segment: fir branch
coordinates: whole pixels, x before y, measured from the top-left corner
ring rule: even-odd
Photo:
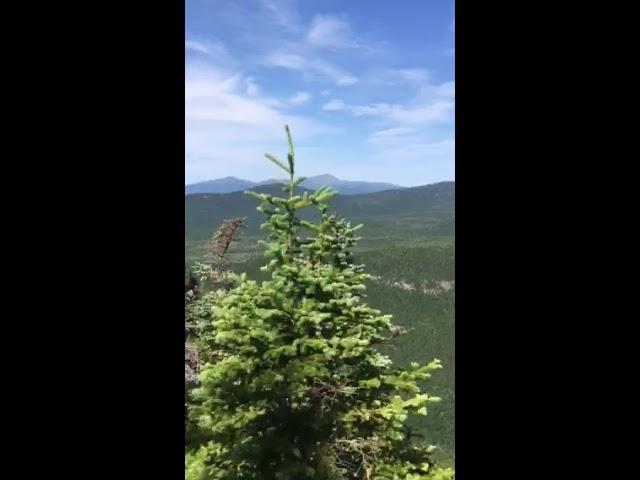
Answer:
[[[291,174],[289,169],[279,160],[277,158],[270,154],[266,153],[265,156],[268,159],[282,169],[289,174]]]

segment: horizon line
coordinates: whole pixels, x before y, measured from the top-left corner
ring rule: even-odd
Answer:
[[[323,176],[330,176],[340,181],[353,182],[376,183],[382,183],[406,188],[410,188],[418,186],[430,185],[438,183],[451,182],[455,182],[455,179],[445,179],[419,183],[412,185],[402,185],[393,183],[393,182],[381,180],[352,180],[338,177],[331,174],[319,174],[317,175],[313,175],[306,177],[306,180],[316,177]],[[259,180],[251,180],[230,175],[228,176],[220,177],[203,180],[194,181],[190,183],[185,183],[185,187],[218,180],[228,179],[232,179],[254,183],[263,183],[268,181],[272,181],[275,183],[287,179],[270,178]]]

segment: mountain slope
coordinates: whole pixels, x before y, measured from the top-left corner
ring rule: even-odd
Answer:
[[[379,223],[382,228],[388,228],[389,221],[383,219],[390,218],[396,223],[405,218],[410,228],[419,228],[426,219],[438,219],[442,222],[453,222],[455,197],[455,182],[443,182],[431,185],[357,195],[339,195],[330,201],[332,209],[341,215],[355,222],[367,219],[372,229]],[[256,210],[258,202],[241,191],[225,194],[194,194],[185,196],[185,236],[191,240],[201,240],[209,237],[217,226],[225,219],[233,217],[246,217],[246,233],[250,235],[258,233],[260,224],[264,221],[264,216]],[[252,188],[256,191],[280,195],[284,194],[278,185],[265,185]],[[303,210],[303,219],[317,219],[317,213],[311,208]],[[423,219],[414,223],[413,218]],[[306,189],[298,188],[298,192],[302,192]]]
[[[302,185],[306,188],[314,190],[324,186],[331,187],[343,195],[349,195],[371,193],[394,189],[400,189],[405,188],[390,183],[341,180],[331,175],[317,175],[319,176],[309,177]]]
[[[303,184],[304,188],[316,189],[322,186],[327,186],[336,190],[343,195],[349,195],[378,192],[393,189],[402,189],[403,187],[388,183],[380,182],[352,181],[341,180],[329,174],[308,177]],[[272,184],[282,180],[276,179],[270,179],[260,182],[254,182],[233,177],[226,177],[218,179],[187,185],[185,188],[185,194],[206,193],[230,193],[244,190],[258,186]]]

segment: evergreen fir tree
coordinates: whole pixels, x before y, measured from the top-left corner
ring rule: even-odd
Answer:
[[[391,317],[367,306],[362,300],[366,276],[361,266],[353,265],[350,251],[355,244],[357,227],[329,212],[328,201],[336,193],[327,188],[297,196],[295,189],[305,178],[296,178],[293,146],[288,128],[289,150],[287,164],[270,155],[266,157],[287,173],[290,181],[284,185],[285,198],[251,192],[262,204],[257,208],[267,216],[268,241],[263,242],[268,262],[264,269],[271,272],[271,279],[260,284],[239,275],[236,287],[217,297],[213,308],[212,327],[207,346],[217,359],[203,366],[190,413],[204,439],[201,446],[186,453],[186,480],[213,479],[309,480],[354,479],[444,480],[453,478],[453,471],[435,466],[430,455],[435,447],[422,444],[406,425],[409,415],[426,415],[429,403],[439,400],[421,391],[418,382],[429,377],[440,365],[437,359],[426,365],[412,363],[409,369],[394,368],[390,359],[376,351],[376,344],[390,340],[400,330],[392,324]],[[299,219],[295,212],[308,207],[320,209],[321,219],[318,225]],[[301,238],[305,231],[312,234],[309,238]]]

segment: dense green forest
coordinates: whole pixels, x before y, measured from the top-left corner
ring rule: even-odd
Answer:
[[[406,245],[435,241],[440,238],[447,242],[452,242],[454,229],[454,206],[455,194],[453,182],[445,182],[434,185],[350,196],[338,196],[331,201],[330,209],[355,222],[363,223],[362,239],[357,248],[381,248],[387,244]],[[240,191],[227,194],[197,194],[185,196],[185,252],[188,259],[197,259],[202,253],[203,246],[223,220],[233,217],[245,218],[244,241],[233,251],[237,254],[257,251],[257,241],[263,237],[260,227],[263,220],[253,201]],[[279,185],[265,185],[254,190],[273,195],[280,191]],[[320,216],[317,211],[303,211],[300,218],[316,221]],[[295,192],[302,194],[307,190],[298,187]]]
[[[362,265],[369,276],[364,282],[366,289],[357,295],[369,306],[393,317],[393,324],[403,327],[405,333],[395,336],[375,347],[381,354],[388,355],[396,366],[411,370],[417,364],[426,365],[435,358],[441,360],[442,368],[430,375],[415,380],[417,385],[442,401],[429,406],[428,415],[409,415],[407,425],[430,444],[438,447],[428,455],[441,467],[453,466],[454,460],[454,381],[455,373],[454,337],[455,327],[454,317],[455,296],[454,185],[450,182],[425,187],[332,198],[326,213],[320,209],[310,212],[301,209],[300,219],[328,225],[327,215],[334,212],[365,226],[358,231],[359,241],[351,246],[350,265]],[[255,200],[239,193],[186,195],[185,200],[185,261],[189,265],[207,261],[207,242],[216,227],[229,218],[243,218],[243,229],[230,248],[225,250],[225,269],[246,276],[237,278],[225,288],[242,286],[248,280],[270,283],[279,270],[264,271],[260,269],[277,253],[271,252],[266,258],[257,240],[266,238],[267,233],[259,228],[262,219]],[[185,288],[193,297],[194,287],[198,282],[195,296],[202,298],[220,288],[219,278],[202,276],[202,265],[185,271]],[[191,443],[187,440],[192,476],[194,471],[208,463],[198,456],[196,445],[208,437],[191,424]],[[255,189],[263,203],[280,192],[280,187],[270,185]],[[405,478],[450,478],[430,476],[413,469]],[[291,187],[290,198],[298,194],[308,197],[314,193]],[[300,226],[301,238],[313,238],[314,230]],[[217,302],[212,296],[202,303],[208,309]],[[387,452],[389,465],[394,464],[393,455]],[[247,302],[246,297],[237,297],[236,302]],[[228,476],[197,478],[237,478]]]

